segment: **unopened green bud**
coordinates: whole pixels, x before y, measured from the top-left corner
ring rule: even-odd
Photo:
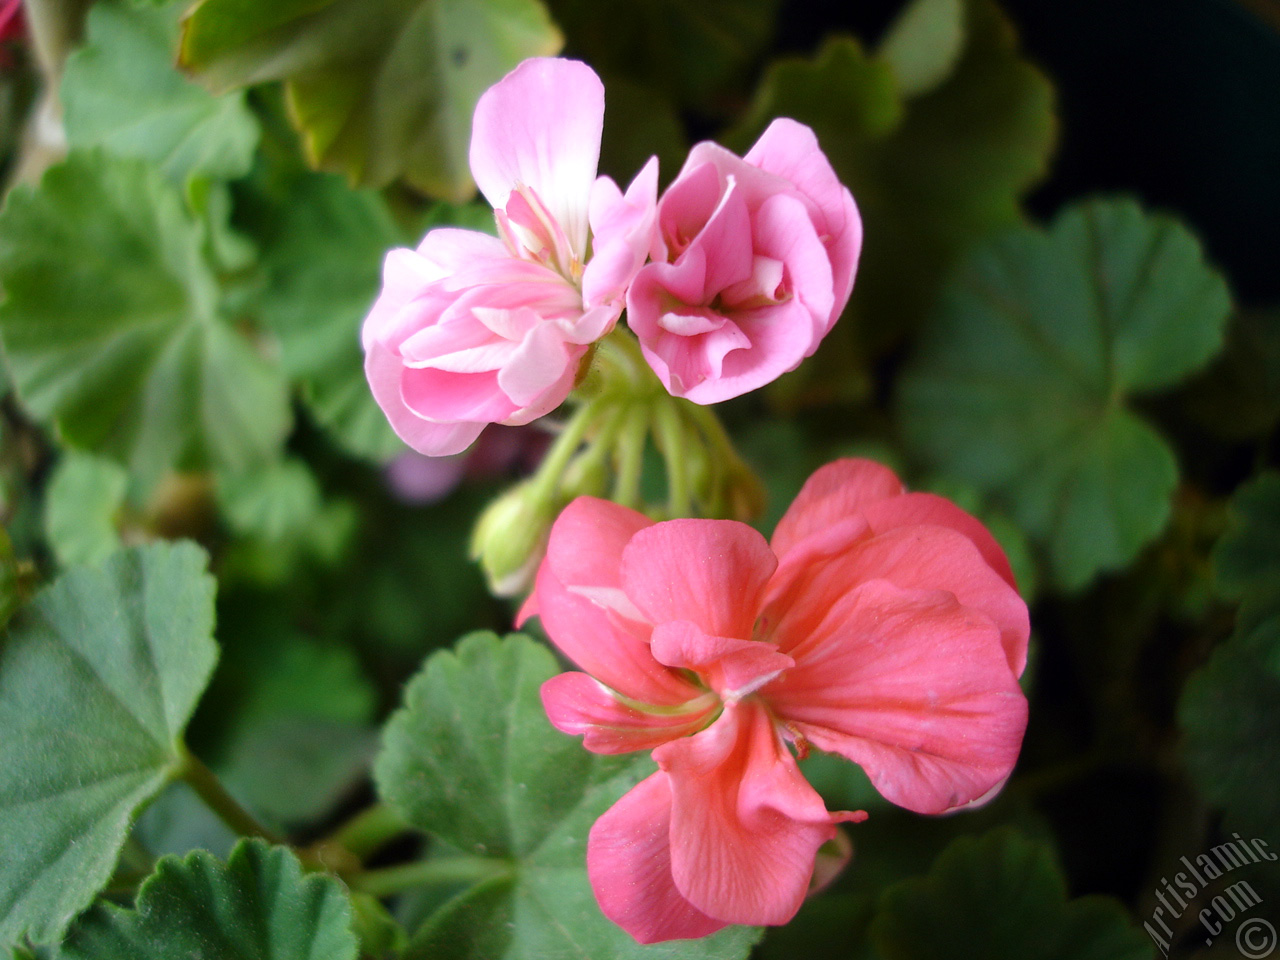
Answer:
[[[539,564],[544,554],[551,525],[558,511],[555,504],[537,499],[534,484],[526,481],[510,489],[491,503],[480,516],[473,531],[470,555],[479,562],[492,593],[501,597],[513,597],[525,592],[531,586]]]

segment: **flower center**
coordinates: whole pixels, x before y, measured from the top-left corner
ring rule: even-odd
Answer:
[[[539,263],[554,270],[576,287],[580,287],[583,269],[581,259],[573,250],[563,229],[533,188],[517,181],[508,198],[505,209],[495,211],[495,218],[500,236],[513,256]]]

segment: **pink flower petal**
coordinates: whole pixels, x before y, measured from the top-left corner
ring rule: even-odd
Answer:
[[[534,327],[507,359],[498,373],[498,387],[520,408],[530,407],[543,400],[548,412],[563,401],[572,387],[572,377],[564,384],[566,372],[572,372],[575,376],[578,361],[585,352],[585,347],[567,344],[554,324],[544,323]],[[558,391],[550,404],[545,404],[546,394],[559,384],[566,386],[563,392]]]
[[[858,585],[828,609],[817,628],[789,648],[798,665],[764,689],[763,695],[780,719],[821,749],[839,753],[863,767],[879,792],[892,802],[920,813],[939,813],[979,798],[1007,777],[1016,761],[1027,719],[1027,703],[1005,659],[995,624],[976,610],[966,608],[942,591],[904,590],[880,579]]]
[[[375,341],[368,349],[365,360],[365,370],[373,395],[385,413],[396,434],[408,445],[419,452],[429,456],[444,456],[460,453],[472,443],[484,428],[484,423],[438,423],[425,420],[406,405],[401,394],[402,365],[398,357],[388,349]]]
[[[818,848],[834,836],[833,816],[827,812],[820,797],[805,780],[774,729],[771,718],[760,703],[751,700],[726,705],[722,717],[701,733],[665,744],[654,751],[654,757],[668,777],[671,790],[671,869],[677,890],[697,908],[712,917],[732,923],[779,924],[789,921],[800,907],[808,888]]]
[[[734,331],[737,339],[718,356],[710,359],[720,361],[710,363],[713,374],[701,382],[689,385],[681,395],[693,402],[705,405],[722,402],[759,388],[797,367],[806,355],[806,350],[814,344],[809,335],[812,324],[812,314],[799,299],[791,298],[779,304],[730,313],[726,329]]]
[[[520,183],[532,188],[564,231],[575,254],[582,260],[586,253],[589,195],[596,173],[604,111],[604,89],[597,75],[582,62],[551,58],[527,59],[480,97],[473,117],[470,163],[472,174],[482,193],[495,209],[505,209],[511,191]]]
[[[623,550],[637,532],[655,523],[641,513],[606,500],[585,496],[576,498],[560,514],[552,528],[546,554],[546,562],[560,582],[575,593],[591,597],[604,606],[623,609],[632,620],[640,616],[622,590],[621,567]]]
[[[1007,557],[997,541],[980,521],[945,498],[930,493],[909,493],[902,496],[866,505],[862,510],[873,532],[879,533],[901,526],[921,524],[949,527],[964,535],[973,542],[988,565],[1016,590],[1016,582]]]
[[[541,698],[549,720],[560,731],[570,735],[584,735],[584,748],[600,754],[615,754],[650,749],[675,738],[692,734],[705,725],[708,717],[718,703],[713,695],[705,694],[691,701],[680,710],[668,708],[660,711],[646,711],[630,706],[586,673],[568,671],[551,678],[541,687]]]
[[[589,834],[587,852],[588,875],[602,912],[641,944],[671,940],[704,937],[724,927],[727,923],[711,918],[693,906],[677,889],[671,873],[671,793],[666,774],[659,771],[642,781],[596,821]]]
[[[809,535],[784,555],[770,587],[764,615],[782,651],[792,655],[791,644],[814,627],[816,617],[831,606],[851,585],[882,578],[903,589],[942,590],[951,593],[963,605],[985,614],[996,624],[1011,673],[1019,676],[1025,666],[1029,621],[1026,605],[1004,578],[989,566],[970,538],[950,528],[924,525],[897,527],[867,538],[866,520],[852,518],[833,524],[830,530]]]
[[[593,307],[582,313],[580,317],[570,320],[563,320],[558,323],[564,338],[567,342],[580,345],[590,345],[612,330],[621,312],[621,304],[614,303]]]
[[[538,614],[551,641],[576,665],[613,690],[634,701],[657,706],[679,706],[696,698],[703,692],[677,672],[662,665],[652,655],[648,642],[648,628],[622,618],[593,600],[567,588],[557,578],[545,561],[538,570],[535,586]]]
[[[835,322],[846,305],[851,292],[862,243],[862,224],[856,205],[850,192],[841,185],[810,128],[787,118],[779,118],[770,125],[743,159],[748,162],[790,181],[816,207],[815,226],[819,234],[828,238],[825,242],[832,266],[834,299],[827,329]]]
[[[437,271],[413,251],[405,249],[392,249],[384,259],[382,288],[362,326],[361,339],[366,352],[375,340],[396,350],[404,339],[425,324],[433,324],[439,313],[427,307],[405,309],[423,293],[437,277]],[[425,313],[428,319],[421,319]]]
[[[415,253],[432,267],[436,275],[431,279],[440,279],[475,267],[477,263],[486,262],[501,263],[509,259],[509,253],[499,239],[487,233],[459,228],[438,228],[428,232],[420,243]]]
[[[812,355],[830,327],[833,304],[832,279],[832,266],[803,203],[791,195],[779,194],[765,200],[753,219],[753,242],[756,253],[784,264],[786,273],[785,281],[790,294],[804,304],[813,319],[807,346],[799,356]],[[803,328],[796,324],[792,334],[797,346],[805,339],[802,334]]]
[[[732,179],[712,215],[692,243],[702,251],[707,264],[702,295],[695,303],[708,304],[723,290],[750,277],[754,259],[753,250],[754,232],[748,206]]]
[[[640,170],[624,196],[610,178],[600,177],[593,186],[590,204],[590,220],[592,232],[592,254],[583,272],[582,287],[584,304],[593,305],[621,300],[634,276],[644,264],[655,243],[658,172],[658,159],[654,157]]]
[[[737,700],[757,690],[794,665],[794,661],[767,642],[708,635],[689,621],[673,621],[660,624],[653,631],[650,644],[654,657],[666,666],[694,671],[706,678],[713,690],[727,700]]]
[[[495,371],[501,368],[517,348],[517,344],[497,337],[481,323],[467,318],[449,323],[441,323],[423,328],[405,340],[400,349],[402,360],[407,367],[436,369],[460,373],[479,373]]]
[[[405,406],[421,417],[440,423],[467,422],[478,424],[482,428],[485,423],[503,421],[519,408],[497,388],[497,374],[492,371],[473,373],[458,373],[427,368],[405,368],[401,372],[400,392]]]
[[[660,258],[674,260],[679,258],[703,229],[719,206],[724,183],[715,166],[709,163],[694,164],[692,154],[681,172],[664,194],[658,210],[659,236],[662,242]]]
[[[744,524],[725,520],[678,519],[647,527],[634,535],[622,552],[621,581],[626,594],[651,624],[685,619],[712,636],[750,638],[767,582],[778,564],[762,535]]]
[[[811,534],[829,529],[835,522],[857,514],[871,503],[902,494],[905,488],[891,470],[871,460],[846,458],[825,465],[811,475],[776,527],[771,542],[771,548],[781,558],[799,541]]]

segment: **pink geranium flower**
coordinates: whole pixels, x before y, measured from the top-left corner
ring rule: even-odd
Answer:
[[[861,220],[850,192],[840,184],[811,129],[791,119],[776,119],[743,159],[709,141],[694,146],[683,168],[659,201],[657,253],[635,278],[628,295],[628,322],[641,342],[645,357],[670,392],[701,404],[717,403],[763,386],[811,356],[844,309],[851,292],[862,239]]]
[[[416,250],[394,249],[385,261],[383,290],[362,327],[367,376],[374,394],[399,436],[421,453],[436,456],[455,454],[469,446],[488,423],[524,424],[553,410],[569,394],[588,346],[611,329],[621,312],[626,287],[650,251],[658,168],[651,160],[624,196],[610,180],[596,177],[604,104],[603,87],[594,72],[581,62],[531,58],[480,97],[473,119],[470,164],[475,181],[494,208],[499,236],[451,228],[430,231]],[[587,260],[589,229],[593,232],[591,260]]]
[[[584,671],[554,676],[541,691],[550,722],[599,754],[651,749],[659,767],[599,819],[590,833],[587,860],[590,878],[602,911],[641,942],[703,936],[729,924],[781,924],[793,917],[810,887],[816,850],[835,835],[835,823],[866,814],[829,811],[800,773],[792,752],[817,747],[857,762],[886,799],[914,811],[935,815],[986,799],[1004,783],[1016,761],[1028,710],[1017,681],[1025,662],[1030,623],[1004,554],[980,522],[939,496],[906,492],[891,471],[866,460],[842,460],[821,469],[809,480],[768,543],[754,529],[734,521],[680,520],[659,523],[610,502],[579,497],[558,518],[523,618],[537,613],[553,642]]]

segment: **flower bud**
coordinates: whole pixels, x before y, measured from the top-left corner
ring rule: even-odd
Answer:
[[[472,558],[479,562],[492,593],[500,597],[514,597],[528,590],[544,553],[551,525],[557,513],[556,505],[535,495],[535,485],[526,481],[510,489],[491,503],[480,516],[473,531],[470,551]]]

